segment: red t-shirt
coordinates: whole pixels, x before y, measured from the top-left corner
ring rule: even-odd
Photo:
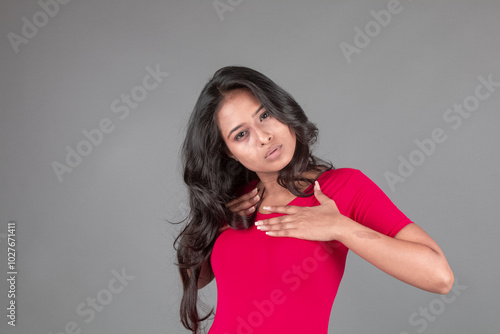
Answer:
[[[323,242],[303,240],[295,238],[268,236],[253,225],[245,230],[236,230],[229,228],[223,231],[214,244],[211,261],[217,285],[217,304],[215,318],[208,334],[245,334],[274,333],[326,334],[332,307],[343,273],[348,249],[338,241]],[[412,222],[398,209],[379,187],[359,170],[348,168],[341,168],[324,172],[318,179],[322,192],[335,201],[340,213],[372,229],[389,236],[393,237],[404,227]],[[306,207],[320,205],[315,196],[305,198],[297,197],[288,204]],[[258,214],[256,220],[272,218],[281,214]]]

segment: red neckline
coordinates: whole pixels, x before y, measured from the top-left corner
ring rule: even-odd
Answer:
[[[302,197],[296,196],[288,203],[284,205],[286,206],[291,205],[293,202],[300,198],[304,198]],[[316,180],[316,181],[320,182],[318,181],[323,177],[326,172],[331,170],[333,169],[330,169],[323,171]],[[304,190],[304,192],[308,192],[310,189],[314,187],[314,183],[313,183]],[[265,214],[259,211],[257,211],[257,214],[262,215],[270,215],[274,213],[269,213]],[[256,179],[257,183],[259,182],[258,178],[257,180]]]

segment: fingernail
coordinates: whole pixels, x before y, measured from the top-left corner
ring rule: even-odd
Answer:
[[[317,181],[315,181],[315,185],[316,189],[318,189],[319,191],[320,187],[319,182]]]
[[[255,208],[253,206],[248,209],[248,210],[250,213],[254,212]]]
[[[255,198],[255,200],[258,200],[256,201],[260,200],[260,196],[258,195],[256,195]]]
[[[252,191],[252,193],[257,193],[258,191],[257,187],[256,189],[255,187]]]
[[[270,206],[263,206],[263,209],[269,211],[270,211]]]
[[[262,221],[258,221],[254,223],[256,224],[254,225],[258,226],[262,225]]]

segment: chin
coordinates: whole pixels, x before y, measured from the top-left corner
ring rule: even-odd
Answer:
[[[291,158],[284,161],[276,161],[277,166],[273,166],[272,171],[273,172],[279,173],[280,172],[287,167],[290,163],[292,159]]]

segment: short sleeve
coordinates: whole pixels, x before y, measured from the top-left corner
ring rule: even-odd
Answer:
[[[400,211],[384,192],[370,179],[360,171],[356,169],[352,169],[352,173],[343,188],[340,200],[346,211],[348,217],[365,226],[388,236],[394,237],[401,229],[412,222],[404,213]]]

